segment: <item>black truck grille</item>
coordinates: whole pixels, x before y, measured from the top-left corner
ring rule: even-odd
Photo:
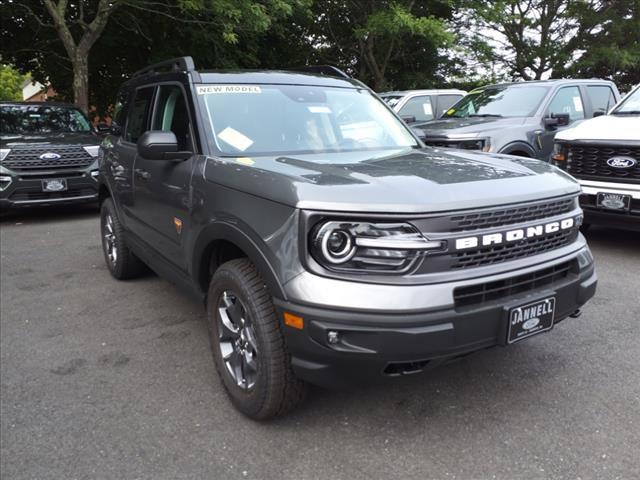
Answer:
[[[54,145],[50,146],[33,146],[12,148],[9,154],[2,163],[3,166],[11,170],[20,171],[54,170],[72,168],[85,168],[92,164],[95,159],[79,145]],[[60,155],[60,159],[41,159],[40,156],[46,153],[54,153]]]
[[[557,200],[547,200],[509,208],[491,209],[451,216],[452,227],[451,231],[455,232],[481,229],[485,229],[540,219],[563,214],[569,212],[574,209],[576,205],[576,201],[575,197],[570,197]]]
[[[623,146],[588,144],[570,144],[568,147],[567,170],[571,174],[579,178],[603,180],[607,179],[625,181],[633,183],[640,183],[640,146],[633,147]],[[629,168],[614,168],[607,164],[608,159],[619,156],[628,157],[635,159],[637,163],[633,166]]]
[[[517,295],[546,287],[553,287],[566,279],[576,267],[574,260],[533,272],[516,276],[502,280],[478,284],[466,287],[459,287],[454,290],[454,300],[456,308],[469,306],[503,299],[510,296]]]
[[[453,254],[452,269],[461,269],[482,266],[499,263],[520,258],[527,257],[563,247],[572,243],[577,237],[578,230],[575,228],[570,230],[560,231],[549,234],[543,237],[532,238],[515,243],[510,243],[490,246],[467,250]]]

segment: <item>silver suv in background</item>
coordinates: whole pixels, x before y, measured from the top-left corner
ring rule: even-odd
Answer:
[[[475,89],[448,110],[441,119],[411,126],[421,132],[420,137],[429,146],[456,148],[496,153],[502,153],[540,159],[547,161],[552,150],[556,133],[607,111],[620,100],[620,96],[615,84],[609,81],[594,79],[590,80],[552,80],[497,84]]]
[[[417,90],[395,91],[381,93],[380,97],[408,124],[423,122],[439,118],[453,105],[466,95],[467,91],[455,89],[437,89],[433,90]]]

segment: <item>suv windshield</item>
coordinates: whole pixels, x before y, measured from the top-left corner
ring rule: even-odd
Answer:
[[[28,134],[72,132],[88,132],[92,129],[87,118],[78,109],[62,106],[50,105],[1,105],[0,110],[0,134],[4,135],[11,134],[23,135]]]
[[[308,153],[416,147],[417,143],[406,127],[376,98],[364,89],[309,86],[277,85],[198,85],[197,90],[198,98],[203,103],[217,148],[225,155]]]
[[[527,117],[533,115],[548,91],[550,87],[542,86],[502,86],[490,87],[471,92],[445,112],[442,118],[453,117],[460,118],[477,116],[482,117]]]
[[[615,115],[632,114],[640,114],[640,86],[639,86],[625,98],[619,106],[611,113]]]

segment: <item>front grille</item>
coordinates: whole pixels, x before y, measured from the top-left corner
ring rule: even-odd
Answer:
[[[538,254],[568,245],[576,239],[578,232],[576,228],[570,230],[554,232],[543,237],[526,239],[519,242],[496,245],[467,250],[453,254],[454,260],[452,266],[453,269],[461,269],[494,264]]]
[[[425,144],[429,147],[440,148],[448,148],[470,150],[481,150],[485,142],[481,140],[476,141],[472,140],[460,141],[429,140],[423,140]]]
[[[634,183],[640,183],[640,146],[623,146],[588,144],[569,144],[566,168],[569,173],[579,178],[604,180],[603,179],[624,181]],[[607,160],[619,156],[630,157],[638,161],[632,168],[613,168],[607,164]]]
[[[87,188],[75,188],[60,192],[25,191],[16,191],[10,196],[10,200],[15,202],[26,201],[59,200],[69,198],[88,196],[94,195],[97,193],[95,189]]]
[[[550,217],[563,214],[569,212],[575,208],[575,196],[553,201],[547,200],[510,208],[488,209],[490,210],[478,211],[457,215],[451,217],[452,226],[451,231],[455,232],[471,230],[484,229],[508,225]]]
[[[576,261],[572,260],[551,267],[526,274],[520,275],[502,280],[490,282],[464,287],[459,287],[454,290],[454,299],[456,308],[465,307],[504,299],[504,298],[546,288],[552,288],[561,283],[571,275],[572,271],[576,270]]]
[[[11,170],[18,171],[29,171],[59,169],[74,168],[85,168],[91,165],[95,159],[79,145],[62,145],[36,146],[33,145],[29,146],[12,148],[9,154],[2,163],[3,166]],[[40,156],[45,153],[56,153],[62,157],[58,159],[40,159]]]

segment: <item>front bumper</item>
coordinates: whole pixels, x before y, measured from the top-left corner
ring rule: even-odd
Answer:
[[[582,194],[580,197],[580,205],[584,212],[585,216],[585,223],[601,225],[632,230],[636,231],[640,231],[640,185],[635,184],[612,182],[604,182],[584,180],[579,179],[582,189]],[[597,193],[612,193],[631,196],[631,203],[629,211],[623,212],[605,209],[597,207]]]
[[[567,276],[559,280],[525,292],[465,306],[451,305],[416,311],[402,309],[383,311],[339,309],[276,300],[276,308],[280,319],[287,311],[304,318],[304,329],[298,330],[282,325],[294,370],[299,377],[311,383],[327,387],[345,388],[357,384],[374,382],[388,377],[417,372],[471,352],[499,345],[506,345],[508,308],[555,295],[556,299],[555,324],[574,313],[595,294],[597,279],[591,254],[585,246],[569,259],[561,259],[533,268],[541,271],[569,261],[576,265]],[[430,297],[433,291],[442,292],[443,284],[422,286],[423,297]],[[494,276],[470,281],[479,284],[505,281],[505,275]],[[443,285],[451,291],[463,284],[468,287],[469,281]],[[330,331],[337,332],[339,341],[333,345],[328,339]],[[390,304],[395,289],[402,287],[394,286],[387,293]],[[522,271],[510,272],[511,277],[522,275]]]
[[[10,178],[10,183],[0,193],[0,210],[4,211],[26,207],[66,204],[88,203],[98,201],[98,181],[96,168],[90,167],[82,170],[64,170],[58,171],[52,170],[33,172],[17,172],[4,169],[1,176]],[[53,192],[44,192],[42,183],[44,179],[64,179],[67,187],[65,191]]]

